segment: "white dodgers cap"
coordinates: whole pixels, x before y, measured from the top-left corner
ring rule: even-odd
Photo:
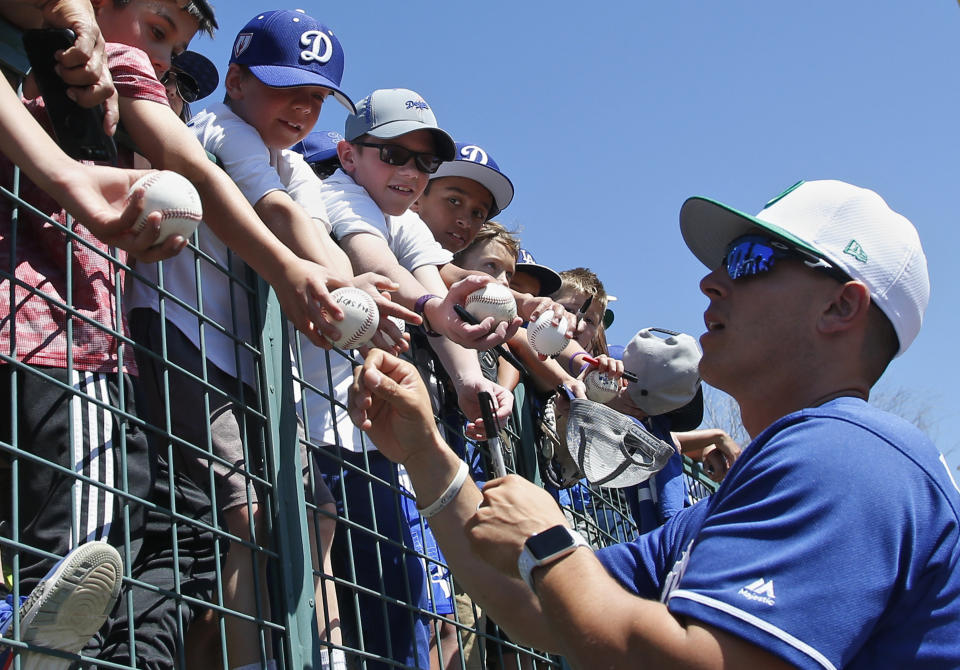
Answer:
[[[868,287],[872,299],[892,323],[899,340],[898,356],[907,349],[918,334],[929,299],[930,287],[926,260],[917,231],[910,221],[895,211],[874,191],[835,180],[821,180],[798,183],[771,201],[754,217],[707,198],[693,197],[684,202],[680,215],[681,232],[687,245],[697,258],[711,269],[719,267],[729,243],[745,234],[762,232],[785,241],[840,269],[851,278],[862,282]]]

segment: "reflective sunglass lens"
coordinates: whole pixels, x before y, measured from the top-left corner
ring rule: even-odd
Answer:
[[[381,145],[380,150],[380,157],[383,162],[393,166],[403,166],[411,159],[412,152],[402,146],[396,145]]]
[[[179,72],[177,79],[178,90],[183,100],[188,103],[196,101],[199,97],[199,88],[197,82],[190,76]]]
[[[734,242],[729,248],[724,261],[728,275],[734,280],[741,277],[750,276],[769,271],[773,266],[775,255],[774,249],[762,242],[751,240],[740,240]]]
[[[418,168],[423,172],[430,174],[432,174],[436,172],[442,162],[440,158],[434,155],[421,153],[415,155],[415,162]]]

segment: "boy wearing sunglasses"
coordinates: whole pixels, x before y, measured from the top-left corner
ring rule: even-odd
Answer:
[[[930,291],[926,260],[916,228],[874,192],[835,180],[798,183],[753,216],[706,198],[689,198],[679,214],[686,245],[710,271],[699,284],[708,301],[699,370],[704,381],[731,394],[739,403],[745,428],[755,438],[742,452],[717,492],[636,540],[594,552],[583,548],[545,492],[517,478],[489,482],[481,493],[470,482],[449,488],[460,465],[435,432],[425,397],[409,367],[368,358],[354,388],[350,411],[389,457],[406,463],[421,505],[444,496],[432,526],[457,579],[472,593],[486,595],[485,608],[508,632],[541,649],[562,652],[574,667],[629,667],[642,657],[651,667],[956,668],[960,660],[960,488],[938,448],[914,425],[868,404],[869,393],[893,358],[904,353],[919,333]]]
[[[421,219],[402,216],[422,194],[429,178],[445,160],[453,160],[456,148],[451,137],[439,127],[430,105],[416,92],[399,88],[376,90],[357,104],[357,113],[348,116],[338,151],[341,168],[324,181],[323,194],[333,232],[358,272],[377,272],[393,279],[400,288],[391,294],[394,300],[422,315],[434,349],[455,383],[461,409],[471,422],[480,419],[479,392],[487,391],[495,398],[501,422],[512,412],[512,394],[483,376],[475,351],[499,344],[519,326],[519,319],[492,329],[490,321],[473,326],[457,318],[453,306],[491,278],[473,277],[447,289],[438,269],[452,260],[452,254],[440,246]],[[397,511],[408,499],[394,493],[405,476],[354,429],[343,408],[352,374],[350,362],[338,355],[329,356],[329,377],[334,384],[328,386],[327,359],[305,349],[302,355],[304,374],[319,391],[303,390],[311,431],[331,446],[332,457],[322,464],[338,502],[354,523],[376,528],[394,542],[376,542],[376,538],[354,533],[352,547],[334,546],[334,569],[354,570],[363,586],[375,590],[388,587],[390,596],[404,602],[412,597],[426,609],[430,607],[425,586],[428,577],[418,557],[403,548],[415,546],[410,526],[420,524],[416,510],[409,506],[399,524]],[[360,621],[351,621],[352,612],[343,612],[345,630],[363,629],[365,649],[408,666],[428,667],[428,619],[416,616],[412,629],[409,609],[390,605],[360,593]],[[385,606],[389,624],[380,635],[363,622],[382,620]],[[396,482],[393,488],[369,482],[365,470],[388,482]],[[338,459],[352,463],[356,468],[340,468]],[[371,668],[384,666],[370,661]]]

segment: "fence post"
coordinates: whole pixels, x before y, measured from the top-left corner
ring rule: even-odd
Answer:
[[[320,668],[320,644],[315,615],[314,588],[305,510],[305,499],[294,402],[288,330],[275,295],[265,281],[258,278],[261,345],[263,356],[261,390],[267,422],[266,433],[267,447],[272,467],[270,478],[273,485],[272,526],[274,535],[271,541],[281,560],[274,562],[270,578],[275,586],[272,605],[275,609],[274,619],[283,623],[285,631],[283,646],[286,669],[291,670]]]

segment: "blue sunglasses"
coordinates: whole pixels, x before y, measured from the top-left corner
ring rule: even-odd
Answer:
[[[747,234],[733,240],[728,246],[721,264],[725,267],[730,278],[734,280],[744,277],[755,276],[769,271],[774,267],[776,259],[796,259],[813,269],[822,271],[840,282],[850,281],[849,276],[841,270],[819,257],[782,241],[755,234]]]

